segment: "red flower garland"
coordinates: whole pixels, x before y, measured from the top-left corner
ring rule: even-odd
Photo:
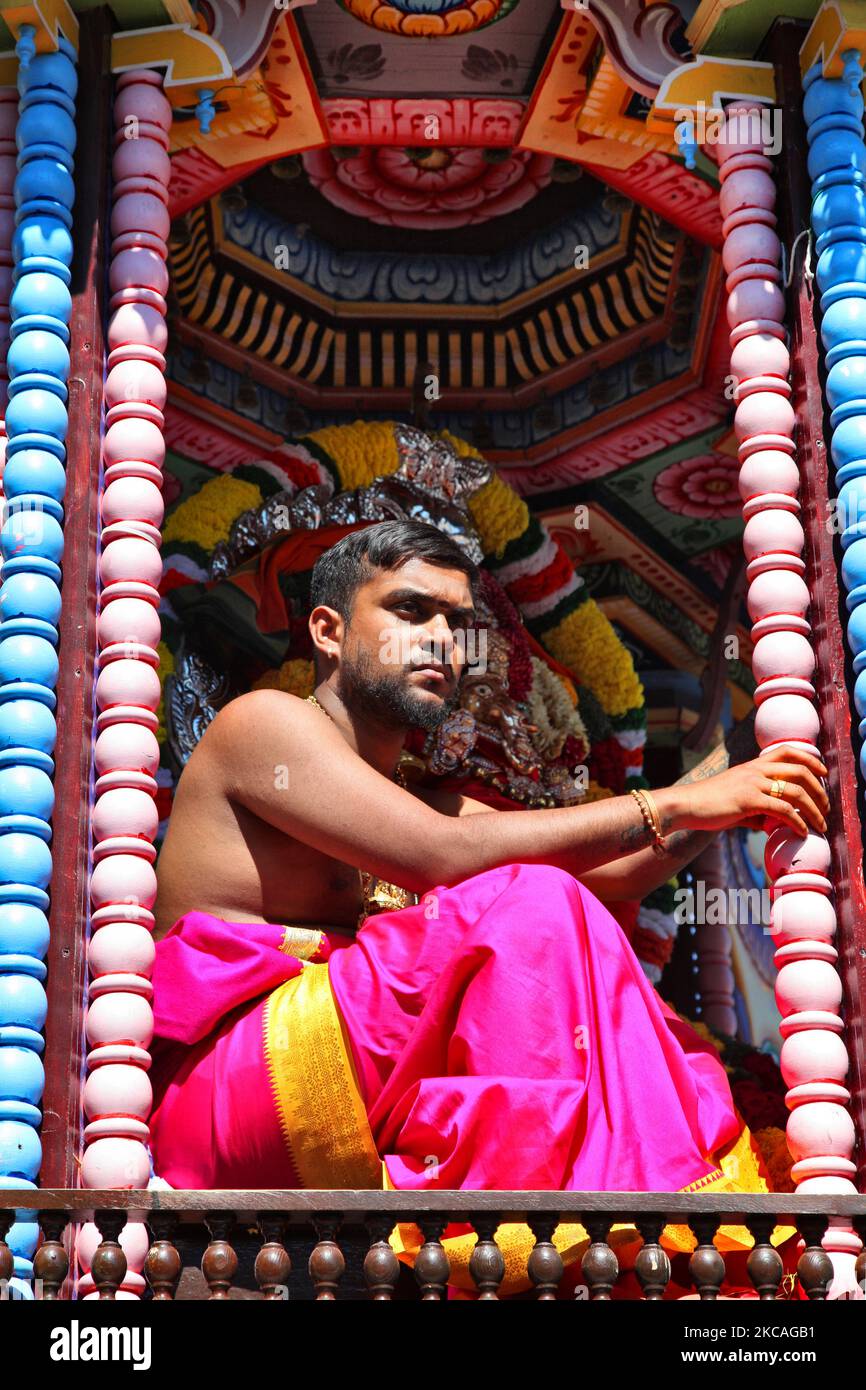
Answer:
[[[525,575],[513,581],[509,586],[509,594],[516,603],[521,604],[536,602],[547,597],[563,586],[574,577],[574,566],[562,546],[557,545],[555,555],[549,564],[534,574]]]

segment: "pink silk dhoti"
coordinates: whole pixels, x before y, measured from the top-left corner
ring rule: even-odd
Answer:
[[[663,1191],[768,1190],[755,1148],[733,1104],[727,1078],[715,1050],[659,999],[614,918],[587,889],[563,870],[517,863],[481,873],[452,888],[435,888],[416,906],[369,917],[354,939],[328,932],[312,943],[290,927],[229,923],[197,911],[184,915],[158,945],[154,982],[156,1026],[152,1139],[156,1172],[174,1186],[195,1188],[348,1187]]]

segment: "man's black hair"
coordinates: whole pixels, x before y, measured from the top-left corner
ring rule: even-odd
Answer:
[[[348,623],[358,588],[372,577],[375,569],[396,570],[414,557],[436,567],[462,571],[467,576],[474,597],[478,574],[477,567],[463,549],[447,535],[428,523],[409,519],[383,521],[346,535],[317,559],[312,572],[311,585],[311,608],[322,605],[335,609]]]

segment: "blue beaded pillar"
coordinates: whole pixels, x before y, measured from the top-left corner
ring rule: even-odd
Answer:
[[[821,336],[826,352],[826,398],[831,410],[831,454],[836,470],[838,493],[836,518],[842,549],[841,573],[849,612],[847,637],[853,656],[855,706],[860,717],[860,767],[866,777],[866,752],[862,743],[866,730],[866,145],[863,134],[862,68],[857,53],[847,53],[846,80],[822,78],[819,64],[806,75],[804,109],[810,146],[809,171],[813,181],[812,220],[818,255],[816,277],[821,294]]]
[[[23,27],[19,45],[16,202],[8,373],[7,441],[4,483],[7,511],[0,538],[3,567],[0,589],[0,1187],[35,1186],[42,1157],[38,1131],[44,1076],[42,1063],[49,897],[56,699],[63,510],[72,243],[73,165],[77,79],[75,50],[61,37],[58,52],[33,56],[31,35]],[[8,1238],[15,1257],[15,1275],[30,1278],[37,1234],[33,1222],[18,1222]]]

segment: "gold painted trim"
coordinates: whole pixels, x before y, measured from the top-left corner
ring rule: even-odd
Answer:
[[[121,31],[113,35],[111,42],[111,72],[120,73],[140,67],[159,67],[165,69],[164,86],[168,88],[231,80],[232,69],[224,49],[213,37],[190,24],[173,24]]]
[[[360,1092],[344,1026],[331,989],[327,964],[306,964],[301,974],[273,990],[265,1005],[263,1025],[264,1056],[281,1130],[302,1184],[308,1188],[382,1190],[382,1168]]]
[[[300,926],[288,925],[284,929],[283,936],[278,948],[281,952],[294,957],[300,960],[307,961],[320,952],[325,938],[325,931]]]

